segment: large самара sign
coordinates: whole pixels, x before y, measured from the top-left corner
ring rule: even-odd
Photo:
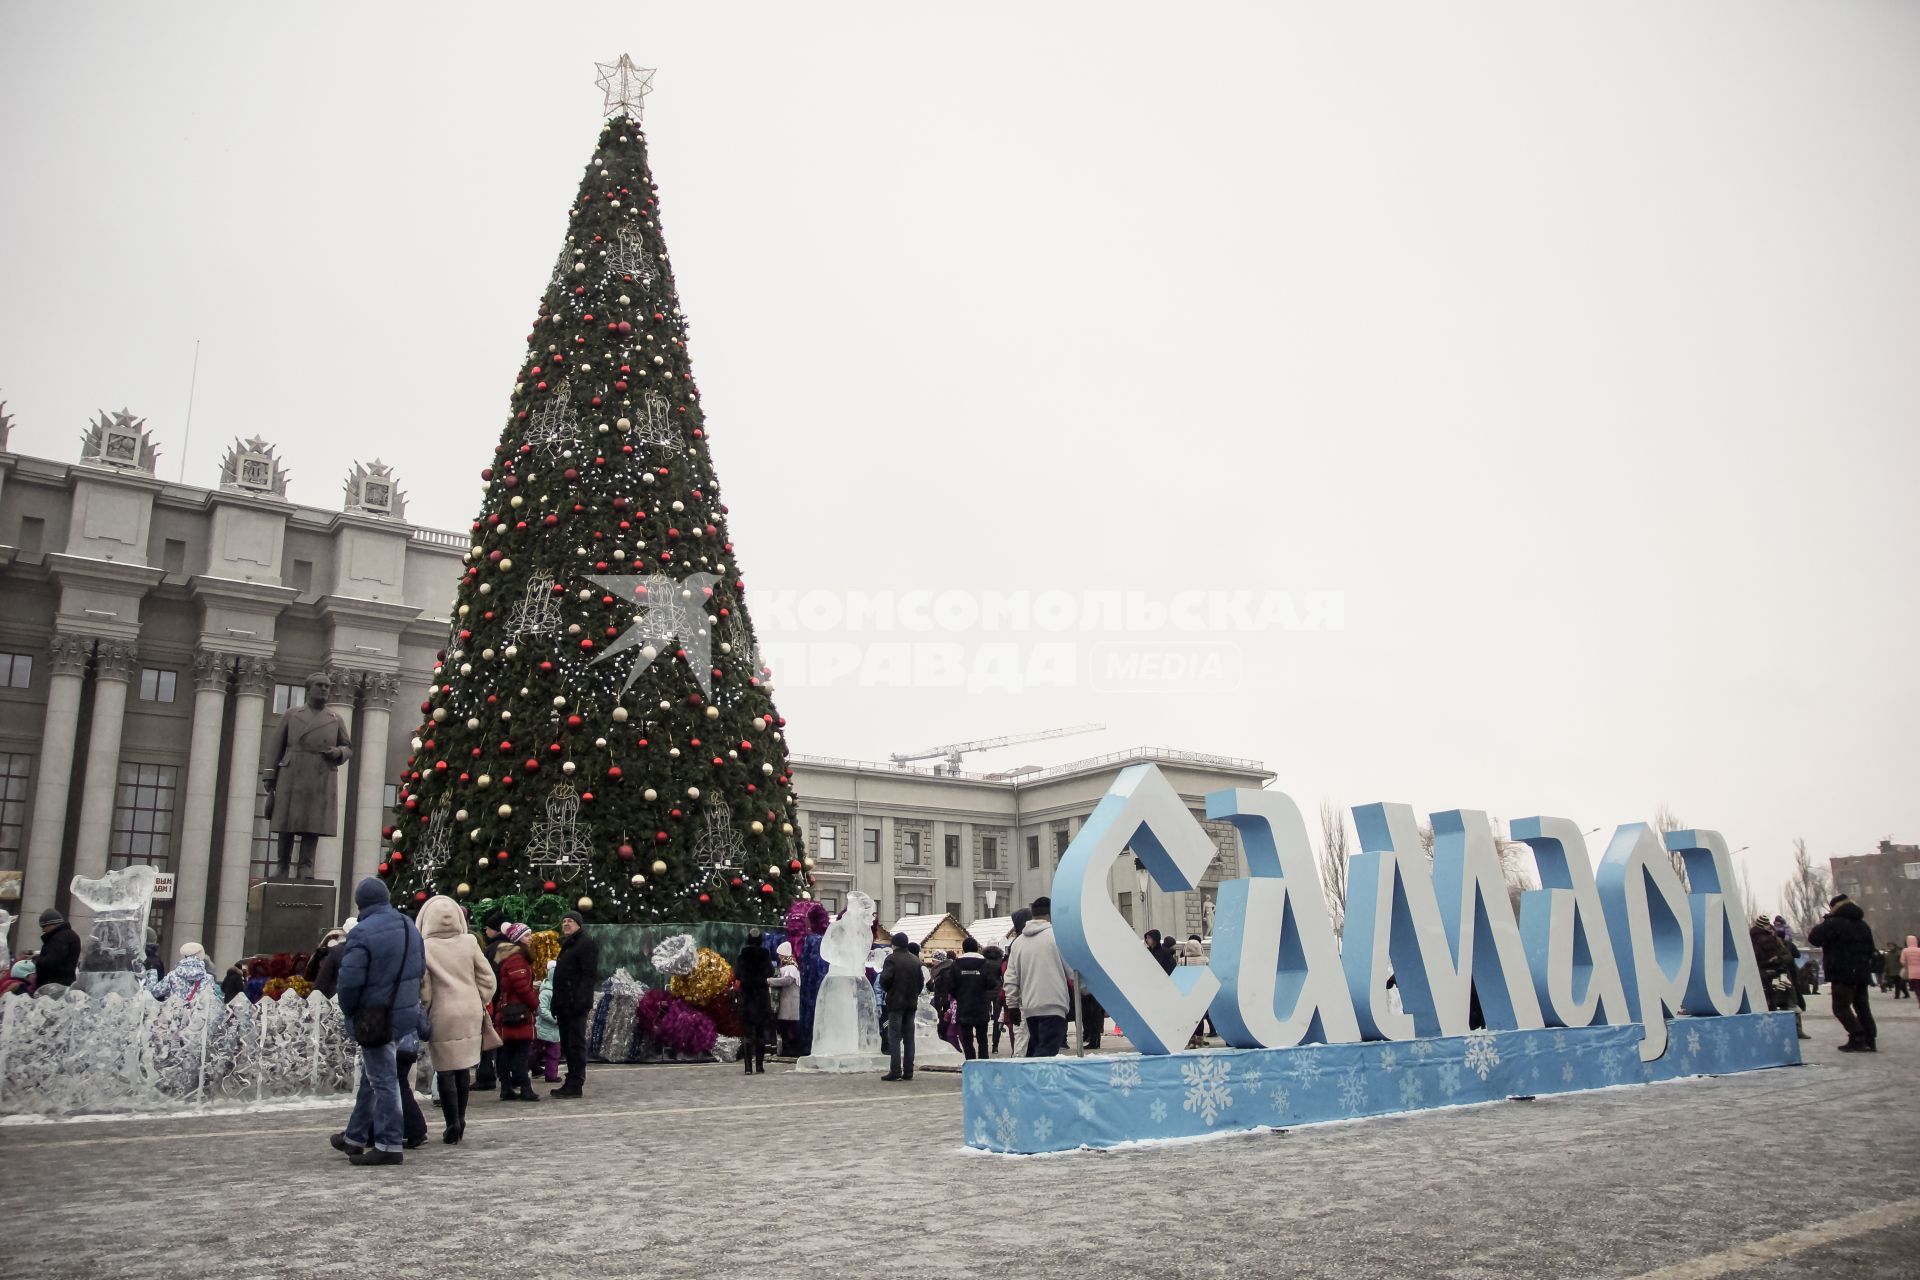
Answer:
[[[1344,938],[1336,940],[1300,809],[1281,791],[1220,791],[1207,796],[1206,816],[1233,823],[1245,854],[1245,875],[1220,884],[1210,964],[1162,971],[1120,911],[1109,888],[1117,859],[1130,852],[1166,891],[1192,890],[1217,855],[1210,837],[1156,767],[1125,769],[1063,855],[1051,892],[1059,949],[1144,1057],[967,1063],[967,1141],[995,1150],[1038,1151],[1397,1110],[1798,1062],[1791,1015],[1768,1015],[1725,841],[1715,831],[1681,831],[1661,839],[1643,823],[1620,826],[1596,868],[1573,821],[1539,816],[1512,823],[1513,838],[1532,850],[1542,887],[1523,893],[1516,919],[1491,827],[1484,813],[1462,809],[1434,815],[1431,866],[1409,806],[1376,804],[1354,810],[1362,851],[1350,860]],[[1175,1054],[1205,1014],[1232,1050]],[[1485,1027],[1469,1025],[1476,996]],[[1687,884],[1676,873],[1670,852],[1685,862]]]

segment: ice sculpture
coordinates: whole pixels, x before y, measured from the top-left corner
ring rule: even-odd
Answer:
[[[11,927],[17,918],[6,910],[0,908],[0,956],[10,960],[14,953],[9,939]]]
[[[93,879],[75,875],[70,884],[72,896],[92,914],[91,934],[83,950],[74,987],[97,997],[116,993],[126,998],[145,993],[141,980],[144,961],[144,936],[157,876],[152,865],[136,864]]]
[[[844,1073],[886,1070],[889,1061],[880,1051],[879,1031],[872,999],[872,990],[865,972],[877,912],[872,898],[854,890],[842,915],[830,925],[821,943],[821,955],[829,967],[816,1002],[811,1054],[796,1061],[796,1070]]]
[[[964,1061],[962,1053],[941,1036],[939,1020],[933,1004],[933,994],[930,985],[922,988],[915,1016],[915,1069],[960,1069]]]

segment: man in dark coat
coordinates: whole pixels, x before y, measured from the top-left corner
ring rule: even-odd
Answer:
[[[926,977],[919,958],[910,948],[907,934],[900,932],[891,936],[892,950],[883,964],[877,981],[885,997],[884,1005],[888,1027],[890,1070],[882,1079],[886,1081],[909,1080],[913,1077],[915,1020],[920,996]]]
[[[738,986],[739,1013],[744,1033],[740,1049],[745,1074],[763,1073],[767,1044],[774,1025],[774,1012],[769,981],[776,975],[772,960],[764,945],[762,929],[754,928],[749,931],[746,943],[735,960],[734,973]]]
[[[1144,935],[1146,947],[1165,973],[1171,974],[1174,968],[1178,966],[1177,945],[1170,937],[1163,937],[1158,929],[1148,929]]]
[[[70,986],[74,982],[81,953],[81,941],[59,910],[49,907],[40,914],[41,948],[35,957],[36,971],[36,990],[42,990],[52,985]]]
[[[1840,1048],[1846,1052],[1876,1052],[1877,1027],[1868,1005],[1868,988],[1878,955],[1862,909],[1845,894],[1831,898],[1827,915],[1808,934],[1808,944],[1822,949],[1822,966],[1830,987],[1834,1015],[1849,1033],[1849,1041]]]
[[[357,1165],[403,1163],[404,1124],[397,1059],[398,1042],[418,1029],[421,981],[426,969],[423,942],[412,921],[392,907],[387,885],[376,877],[367,877],[355,888],[354,901],[359,910],[358,923],[342,944],[336,996],[340,1010],[350,1023],[363,1008],[387,1007],[390,1033],[381,1045],[362,1045],[362,1070],[358,1095],[347,1128],[330,1140]]]
[[[992,1017],[1000,984],[998,968],[987,961],[974,937],[964,939],[962,955],[944,969],[935,982],[936,996],[952,999],[965,1058],[986,1058],[988,1054],[988,1025]]]
[[[599,956],[597,943],[584,933],[582,915],[577,911],[567,911],[561,921],[562,944],[554,964],[550,1007],[561,1036],[561,1047],[567,1070],[561,1087],[546,1096],[557,1098],[581,1098],[586,1074],[587,1020],[592,1010],[599,977]]]

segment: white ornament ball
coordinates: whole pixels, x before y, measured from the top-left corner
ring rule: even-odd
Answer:
[[[602,749],[606,748],[608,744],[608,740],[602,736],[596,739],[595,745],[597,749]]]
[[[671,505],[671,510],[677,513],[684,511],[684,506],[683,502],[679,500],[674,500]]]
[[[689,787],[686,792],[688,799],[699,799],[701,793],[699,787]]]
[[[815,860],[811,857],[809,857],[804,860],[805,867],[810,870],[815,867]]]
[[[645,876],[637,873],[630,878],[630,883],[635,887],[643,886],[646,882]]]
[[[705,708],[705,716],[709,719],[717,719],[720,713],[718,707],[710,705]]]
[[[669,758],[676,759],[680,758],[681,753],[678,747],[669,748]]]
[[[481,722],[475,717],[470,717],[466,723],[466,727],[470,731],[479,729]]]
[[[791,823],[782,823],[782,832],[789,835],[793,834],[793,827]]]
[[[552,705],[557,708],[565,708],[567,699],[561,695],[556,695],[552,701]]]
[[[657,876],[664,875],[667,870],[667,864],[662,860],[655,860],[652,865],[652,873]]]
[[[518,656],[518,650],[517,645],[510,645],[503,651],[506,658],[511,659]]]
[[[629,711],[623,706],[617,706],[613,709],[612,718],[616,723],[625,723],[629,718]]]
[[[481,656],[483,660],[492,661],[496,656],[495,651],[491,648],[483,649]]]
[[[473,668],[471,663],[462,663],[460,669],[461,676],[471,676]]]
[[[593,900],[588,896],[584,895],[577,900],[577,906],[580,911],[590,911],[593,907]]]
[[[479,594],[484,595],[490,595],[492,592],[492,586],[488,583],[482,583],[479,588]]]
[[[576,772],[576,766],[574,762],[570,761],[565,761],[562,766],[562,771],[564,775],[571,776]]]
[[[657,800],[657,792],[654,788],[648,787],[643,793],[644,800],[651,802]]]
[[[510,817],[512,813],[512,808],[510,804],[501,804],[497,810],[497,816],[504,819]]]
[[[484,789],[491,786],[491,776],[483,773],[475,779],[476,785],[479,788]]]
[[[761,769],[764,775],[772,775],[774,771],[773,766],[769,763],[762,762]]]
[[[456,896],[465,897],[471,892],[471,886],[464,881],[456,886]]]
[[[777,864],[769,864],[768,869],[768,873],[769,877],[776,877],[782,874],[782,868]]]
[[[765,829],[763,823],[757,820],[750,823],[750,831],[755,835],[763,834]]]
[[[456,821],[465,822],[469,816],[469,811],[464,808],[456,811],[454,816]]]
[[[517,509],[524,505],[524,497],[516,494],[510,499],[510,507]]]
[[[432,719],[437,723],[444,723],[448,717],[448,713],[444,707],[434,708],[432,715]]]

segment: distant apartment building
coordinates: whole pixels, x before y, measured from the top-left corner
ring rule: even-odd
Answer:
[[[1893,942],[1903,942],[1908,934],[1920,935],[1920,844],[1895,844],[1883,839],[1873,854],[1831,858],[1830,869],[1836,893],[1846,893],[1862,907],[1877,942],[1883,946]]]

